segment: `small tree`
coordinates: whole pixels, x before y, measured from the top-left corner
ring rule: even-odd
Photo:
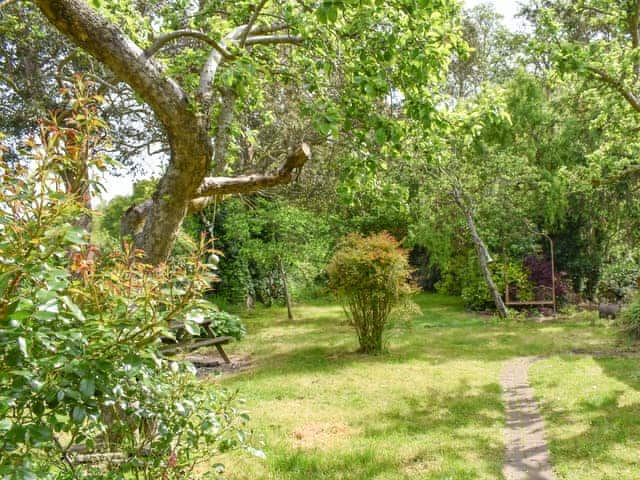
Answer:
[[[330,285],[345,308],[350,321],[357,333],[361,352],[369,354],[376,354],[382,351],[382,335],[392,310],[412,293],[413,289],[408,282],[410,271],[407,253],[399,247],[399,243],[389,234],[385,232],[363,238],[357,234],[351,234],[342,241],[328,267]]]

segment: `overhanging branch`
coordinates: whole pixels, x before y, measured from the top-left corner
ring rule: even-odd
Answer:
[[[36,4],[47,19],[61,32],[74,41],[77,45],[103,63],[122,81],[130,85],[154,111],[165,127],[172,133],[184,129],[184,125],[198,121],[196,116],[188,107],[188,97],[176,81],[166,74],[162,65],[145,57],[142,49],[115,24],[108,20],[82,0],[35,0]]]
[[[256,174],[234,177],[206,177],[200,187],[196,192],[196,197],[190,202],[189,211],[194,212],[200,211],[213,202],[215,198],[225,195],[243,193],[250,193],[290,182],[294,171],[302,168],[311,157],[311,150],[308,144],[303,143],[294,151],[288,155],[284,163],[275,174]],[[121,237],[131,236],[134,238],[142,229],[153,204],[152,200],[147,200],[128,209],[123,216],[121,223]]]
[[[608,85],[620,93],[635,111],[640,112],[640,99],[632,92],[626,88],[622,82],[609,74],[605,71],[594,67],[587,67],[587,70],[598,79],[602,82]]]
[[[290,28],[289,24],[285,22],[273,22],[275,23],[252,26],[251,31],[251,35],[260,35],[267,34],[286,29]]]
[[[268,0],[261,0],[259,4],[256,6],[254,11],[246,27],[243,32],[241,38],[240,36],[239,44],[241,48],[245,46],[247,38],[257,19]]]
[[[241,193],[247,193],[282,184],[288,183],[291,179],[292,173],[294,170],[302,168],[311,156],[311,151],[308,144],[303,143],[292,153],[287,158],[285,162],[275,174],[256,174],[234,177],[206,177],[196,193],[196,200],[200,200],[200,197],[207,197],[230,194]]]

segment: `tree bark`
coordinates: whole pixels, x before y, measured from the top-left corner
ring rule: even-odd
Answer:
[[[280,257],[278,260],[278,265],[281,278],[283,285],[286,306],[289,320],[293,320],[294,319],[292,311],[292,303],[288,284],[288,280],[286,272],[284,268],[283,262]]]
[[[500,317],[505,319],[508,315],[507,310],[500,293],[492,277],[489,267],[489,260],[490,258],[487,247],[479,234],[476,227],[472,211],[465,203],[462,193],[458,187],[454,187],[452,193],[457,204],[465,216],[477,253],[480,266],[485,282],[493,297],[496,308]]]

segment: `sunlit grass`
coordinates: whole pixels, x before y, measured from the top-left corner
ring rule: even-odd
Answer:
[[[531,368],[530,377],[539,399],[545,419],[546,431],[557,476],[561,479],[609,480],[637,480],[640,476],[640,361],[636,358],[602,358],[563,356],[547,359],[536,364]]]
[[[235,452],[222,460],[227,466],[227,477],[233,480],[250,479],[306,480],[319,479],[502,479],[504,411],[499,383],[499,375],[504,361],[512,357],[562,352],[575,348],[608,348],[614,341],[609,329],[574,323],[498,323],[494,319],[465,312],[457,299],[435,295],[419,295],[417,301],[423,309],[411,322],[399,322],[388,334],[388,354],[374,357],[358,355],[355,336],[346,323],[342,309],[332,303],[322,302],[296,307],[296,320],[288,322],[284,309],[261,309],[246,317],[249,333],[246,340],[229,348],[232,353],[251,355],[253,369],[222,380],[225,386],[239,389],[247,400],[253,428],[263,435],[266,461]]]

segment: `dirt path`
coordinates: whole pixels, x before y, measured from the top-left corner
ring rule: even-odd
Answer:
[[[528,382],[528,367],[536,361],[536,357],[522,357],[510,361],[505,365],[501,375],[501,381],[506,409],[506,419],[505,440],[507,447],[507,453],[503,473],[507,480],[555,480],[550,461],[549,451],[544,436],[543,422],[534,398],[533,391]]]

